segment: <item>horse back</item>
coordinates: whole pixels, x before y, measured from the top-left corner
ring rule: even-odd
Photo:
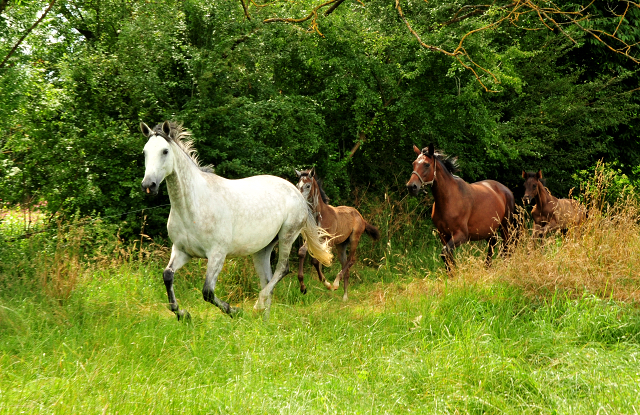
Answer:
[[[365,231],[366,223],[357,209],[347,206],[340,206],[334,207],[329,205],[325,205],[325,209],[321,213],[320,226],[330,234],[335,236],[331,245],[339,244],[343,242],[355,232],[361,233]]]

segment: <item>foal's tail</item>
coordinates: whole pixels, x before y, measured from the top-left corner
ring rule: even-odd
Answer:
[[[333,237],[322,228],[317,225],[315,220],[311,211],[309,210],[304,226],[301,231],[302,236],[307,245],[309,254],[326,266],[330,266],[333,259],[331,251],[330,243]]]
[[[378,228],[372,225],[365,221],[365,232],[375,241],[379,240],[380,238],[380,232]]]

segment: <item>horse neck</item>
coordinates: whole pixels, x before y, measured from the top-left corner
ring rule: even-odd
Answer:
[[[192,211],[196,205],[196,200],[200,192],[198,191],[199,185],[204,185],[204,181],[199,168],[183,150],[176,144],[172,142],[174,158],[173,172],[166,177],[167,186],[172,210],[181,211]]]
[[[311,192],[313,210],[315,215],[321,215],[325,212],[329,205],[328,205],[323,201],[319,185],[315,179],[313,179],[313,184]]]
[[[440,204],[445,203],[447,199],[455,195],[459,190],[454,177],[446,168],[441,161],[436,159],[435,163],[436,173],[436,177],[432,186],[432,192],[435,202]]]
[[[536,204],[540,207],[538,208],[542,209],[550,202],[554,199],[555,199],[541,182],[539,182],[538,191],[536,197]]]

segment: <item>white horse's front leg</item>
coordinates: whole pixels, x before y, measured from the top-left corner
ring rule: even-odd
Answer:
[[[163,273],[163,278],[167,293],[171,311],[174,312],[179,320],[184,317],[186,319],[190,318],[189,313],[185,310],[179,310],[173,287],[174,277],[174,273],[189,261],[191,257],[187,254],[177,248],[174,244],[172,247],[172,251],[169,263]]]
[[[232,307],[226,302],[216,297],[214,292],[219,273],[221,272],[226,256],[221,254],[208,256],[208,264],[204,286],[202,292],[204,300],[215,305],[228,315],[232,317],[238,312],[238,309]]]

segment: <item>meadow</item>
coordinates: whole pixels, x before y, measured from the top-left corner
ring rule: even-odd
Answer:
[[[234,320],[202,300],[201,291],[206,261],[193,261],[176,274],[176,293],[180,305],[191,313],[191,322],[179,322],[168,309],[161,274],[168,257],[167,243],[142,237],[136,242],[120,240],[116,225],[78,219],[70,225],[59,224],[56,231],[36,233],[26,239],[24,216],[14,211],[3,212],[0,255],[0,413],[106,414],[331,413],[439,413],[634,414],[640,410],[640,312],[638,308],[640,233],[636,199],[629,197],[607,205],[600,191],[584,194],[591,213],[585,225],[542,241],[530,238],[523,219],[520,240],[508,258],[497,257],[490,269],[483,266],[483,244],[468,244],[456,253],[457,268],[448,275],[438,256],[440,247],[431,229],[426,206],[392,192],[382,200],[366,200],[359,206],[381,230],[384,238],[376,244],[364,238],[358,262],[353,268],[349,302],[342,302],[342,291],[328,292],[306,265],[307,295],[301,295],[294,272],[277,285],[269,321],[251,311],[259,288],[250,258],[228,259],[217,289],[220,295],[246,311]],[[28,232],[43,230],[46,224],[36,221]],[[331,280],[338,271],[335,264],[327,273]]]

